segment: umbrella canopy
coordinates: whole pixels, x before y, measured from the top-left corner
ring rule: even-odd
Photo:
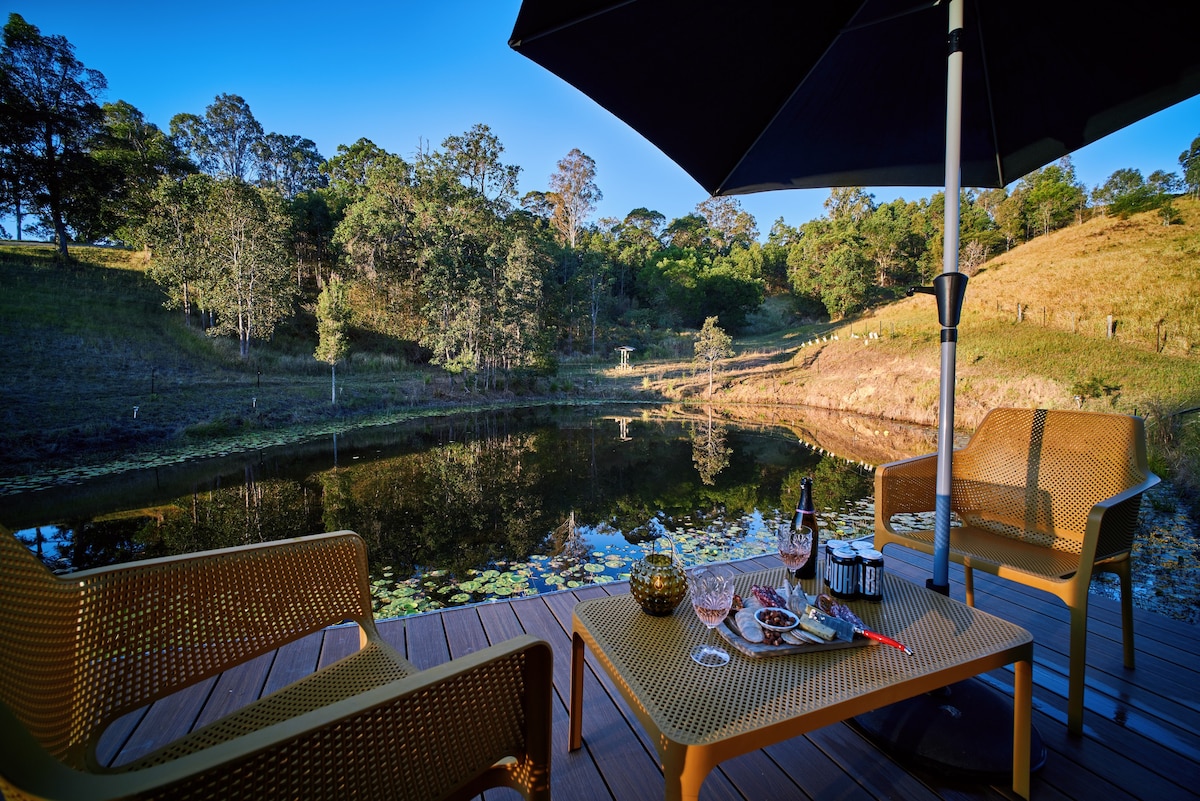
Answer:
[[[1046,0],[844,0],[820,3],[785,0],[735,4],[720,0],[524,0],[509,45],[571,83],[651,141],[715,196],[779,189],[843,186],[945,186],[946,194],[944,273],[934,281],[942,327],[935,538],[932,587],[947,594],[957,326],[966,280],[957,270],[960,186],[1003,187],[1033,170],[1159,110],[1200,93],[1200,56],[1190,25],[1193,0],[1171,0],[1151,5],[1103,0],[1086,3]]]
[[[725,0],[524,0],[509,45],[572,84],[648,139],[714,196],[776,189],[845,186],[944,186],[947,53],[947,3],[912,0],[729,3]],[[964,0],[961,177],[963,186],[1002,187],[1060,157],[1148,115],[1200,93],[1200,52],[1189,24],[1192,1],[1150,4],[1104,1],[1082,3],[1059,0]]]

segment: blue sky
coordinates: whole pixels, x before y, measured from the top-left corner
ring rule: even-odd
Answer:
[[[363,136],[408,159],[422,146],[437,148],[447,136],[463,133],[478,122],[489,125],[505,147],[504,162],[521,166],[520,192],[546,188],[558,160],[575,146],[596,160],[598,185],[604,194],[596,216],[621,217],[640,205],[656,210],[670,219],[689,213],[706,195],[699,185],[641,137],[571,87],[506,46],[520,0],[456,0],[329,3],[208,0],[202,3],[130,2],[119,0],[41,0],[7,7],[41,29],[42,33],[66,35],[84,65],[104,72],[110,86],[102,101],[127,100],[164,130],[176,112],[202,113],[220,92],[242,95],[265,130],[309,137],[326,157]],[[1178,157],[1200,133],[1200,96],[1158,114],[1073,154],[1078,177],[1091,189],[1122,167],[1179,172]],[[821,215],[828,190],[792,190],[739,197],[765,236],[776,217],[796,226]],[[870,189],[878,201],[927,197],[936,190],[921,187]]]

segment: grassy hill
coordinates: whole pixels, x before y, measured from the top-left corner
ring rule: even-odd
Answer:
[[[436,369],[405,364],[375,338],[339,370],[339,404],[330,405],[328,368],[311,358],[315,336],[300,321],[242,363],[234,347],[209,339],[161,306],[162,294],[145,276],[140,254],[100,248],[75,248],[76,266],[57,265],[49,247],[8,244],[0,250],[0,464],[0,478],[170,451],[181,457],[218,451],[228,442],[263,436],[298,436],[315,426],[346,425],[430,408],[587,396],[707,401],[708,379],[687,362],[641,362],[625,372],[602,366],[574,367],[545,382],[480,397]],[[1200,404],[1200,202],[1177,201],[1184,223],[1164,228],[1154,214],[1098,219],[1032,241],[988,262],[970,281],[959,332],[956,419],[961,430],[971,431],[988,408],[1000,405],[1111,409],[1167,420],[1163,413]],[[757,408],[802,405],[929,425],[937,423],[939,336],[933,297],[918,295],[835,325],[808,326],[735,341],[740,355],[724,364],[712,402]],[[1109,314],[1115,321],[1115,335],[1109,338]]]
[[[1156,467],[1164,471],[1191,468],[1164,463],[1163,448],[1178,447],[1181,439],[1200,439],[1193,421],[1200,415],[1170,416],[1175,411],[1200,406],[1200,202],[1180,200],[1183,223],[1164,227],[1153,212],[1123,220],[1104,216],[1032,241],[987,262],[968,283],[957,349],[956,427],[971,432],[988,409],[1003,405],[1110,410],[1145,415],[1160,446]],[[800,329],[738,342],[740,354],[726,365],[714,400],[725,402],[807,405],[936,426],[939,388],[940,333],[933,296],[919,294],[836,325]],[[647,385],[674,399],[705,398],[708,376],[643,365]],[[1116,324],[1109,338],[1109,314]]]

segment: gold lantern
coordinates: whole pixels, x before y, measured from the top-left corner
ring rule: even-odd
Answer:
[[[658,616],[666,616],[671,614],[686,594],[687,587],[685,574],[674,558],[674,543],[671,539],[672,555],[653,552],[632,564],[630,575],[630,583],[631,593],[647,614]]]

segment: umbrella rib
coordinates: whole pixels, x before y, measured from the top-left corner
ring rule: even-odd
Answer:
[[[979,3],[972,3],[971,12],[971,24],[975,28],[977,35],[978,56],[982,74],[988,118],[988,124],[991,132],[997,180],[999,188],[1003,188],[1008,182],[1004,172],[1000,149],[999,132],[997,128],[994,102],[983,33],[983,24],[980,18],[982,10]]]
[[[516,50],[526,43],[535,41],[598,17],[638,1],[636,0],[622,0],[587,14],[570,20],[550,28],[519,39],[510,39],[509,46]]]

